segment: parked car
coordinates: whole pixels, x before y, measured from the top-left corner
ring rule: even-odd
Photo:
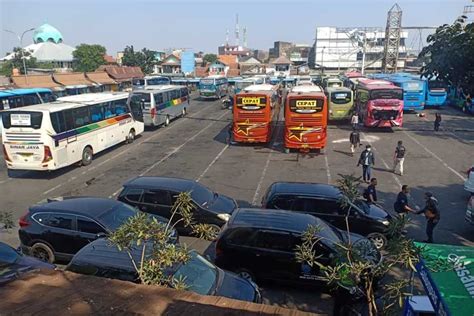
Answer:
[[[338,245],[348,242],[348,233],[338,229],[311,215],[281,210],[255,209],[246,209],[242,208],[235,211],[232,217],[223,228],[216,242],[215,251],[216,255],[215,262],[217,266],[227,270],[233,271],[245,278],[253,280],[266,279],[282,282],[311,285],[326,285],[322,273],[317,265],[311,267],[307,264],[298,262],[295,255],[297,245],[302,245],[301,235],[307,230],[309,225],[317,226],[320,230],[316,237],[321,239],[314,245],[314,251],[321,257],[317,260],[324,265],[334,265],[337,261],[340,253]],[[377,264],[381,261],[381,254],[370,241],[359,235],[350,233],[351,243],[364,244],[365,251],[363,256]]]
[[[36,258],[27,256],[16,250],[8,245],[4,243],[0,242],[0,285],[7,283],[16,279],[22,274],[36,269],[55,269],[55,266],[49,263],[47,263]]]
[[[474,193],[474,166],[472,166],[467,172],[467,178],[464,184],[464,189],[469,192],[472,193]]]
[[[468,222],[472,225],[474,225],[474,192],[473,194],[472,192],[469,200],[467,204],[467,208],[465,216],[465,220]]]
[[[195,209],[193,213],[195,222],[208,224],[214,226],[217,234],[221,226],[225,224],[237,206],[236,200],[212,191],[196,181],[184,179],[164,177],[137,177],[130,180],[123,185],[123,189],[117,199],[132,206],[138,207],[141,211],[159,215],[165,218],[171,218],[172,211],[172,207],[175,202],[178,195],[183,192],[190,192]],[[175,226],[180,233],[189,233],[190,229],[184,227],[183,222],[181,221]],[[180,216],[173,216],[174,223],[180,220]]]
[[[348,209],[341,204],[341,199],[344,197],[339,189],[333,185],[314,183],[286,182],[274,182],[267,190],[262,200],[262,208],[275,209],[282,209],[311,214],[320,218],[340,229],[346,230],[346,223],[345,219]],[[389,213],[378,205],[374,204],[370,204],[363,200],[358,200],[354,203],[350,203],[349,218],[349,231],[365,236],[374,243],[379,250],[385,247],[387,242],[386,233],[392,217]]]
[[[138,210],[124,203],[111,199],[86,197],[88,198],[75,197],[66,199],[62,201],[57,201],[31,206],[26,214],[19,219],[19,234],[22,250],[45,261],[53,263],[57,260],[70,260],[76,252],[93,240],[105,236],[119,227],[129,218],[137,214]],[[176,242],[178,237],[177,232],[173,231],[170,237],[172,242]],[[161,222],[167,222],[166,219],[156,216]]]
[[[172,276],[176,278],[185,278],[185,282],[189,286],[189,290],[202,295],[207,295],[222,296],[245,301],[261,303],[261,296],[258,288],[255,283],[244,279],[233,273],[222,270],[211,263],[195,251],[191,251],[189,261],[184,264],[177,264],[165,272],[168,276]],[[78,273],[134,282],[138,282],[138,275],[128,254],[103,239],[99,239],[89,244],[80,250],[72,259],[66,269],[66,270]],[[130,253],[136,262],[140,262],[141,254],[141,248],[134,247]]]

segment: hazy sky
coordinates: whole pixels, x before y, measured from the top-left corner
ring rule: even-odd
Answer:
[[[243,25],[247,27],[248,46],[253,48],[268,49],[276,40],[313,44],[315,26],[385,26],[387,13],[395,0],[309,0],[305,1],[297,0],[239,0],[192,1],[188,0],[161,1],[141,0],[80,0],[0,0],[0,22],[2,29],[8,29],[20,33],[29,28],[40,26],[45,21],[60,30],[64,38],[64,43],[75,46],[81,43],[98,44],[105,45],[109,54],[114,54],[128,45],[133,45],[138,48],[146,47],[150,49],[159,50],[172,47],[179,48],[190,48],[195,51],[217,52],[217,46],[225,43],[226,29],[230,30],[230,43],[234,41],[235,14],[239,13],[241,32]],[[450,23],[462,13],[464,5],[474,4],[467,0],[398,0],[403,12],[403,26],[435,26],[445,23]],[[2,30],[0,34],[0,57],[19,43],[16,37]],[[24,45],[32,43],[32,32],[24,36]]]

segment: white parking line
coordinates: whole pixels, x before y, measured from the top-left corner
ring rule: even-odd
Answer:
[[[328,184],[331,184],[332,180],[331,178],[331,174],[330,172],[328,159],[327,155],[324,155],[325,160],[326,170],[328,180]]]
[[[217,161],[227,148],[229,148],[229,144],[226,144],[226,145],[216,156],[206,168],[196,180],[198,183],[202,178],[214,164]]]
[[[269,164],[272,153],[272,151],[271,150],[267,157],[266,163],[263,170],[260,178],[252,201],[252,205],[255,205],[257,201],[258,196],[260,192],[262,184],[266,174]]]
[[[449,170],[461,179],[461,180],[466,181],[466,178],[463,176],[458,172],[451,167],[444,161],[438,156],[421,143],[415,138],[405,131],[403,131],[406,135],[421,147],[428,153],[431,155],[440,162]]]

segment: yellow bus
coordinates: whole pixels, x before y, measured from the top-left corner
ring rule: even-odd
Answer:
[[[349,88],[343,87],[329,87],[325,89],[327,97],[328,102],[329,120],[340,120],[349,119],[353,112],[354,103],[353,96],[353,92]]]

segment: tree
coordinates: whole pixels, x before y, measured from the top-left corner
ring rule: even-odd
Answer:
[[[1,74],[7,76],[11,76],[14,68],[18,69],[22,75],[24,74],[23,57],[25,60],[26,69],[31,68],[37,68],[37,61],[35,57],[33,57],[31,51],[29,51],[19,47],[15,47],[13,50],[13,58],[3,63],[0,72]]]
[[[91,45],[87,44],[79,44],[73,52],[73,67],[74,71],[85,72],[89,72],[94,71],[100,66],[106,63],[104,56],[106,53],[106,48],[100,45],[96,44]]]
[[[210,63],[212,64],[213,63],[218,60],[218,56],[215,54],[205,54],[203,57],[203,64]]]
[[[156,58],[156,52],[148,49],[144,48],[140,51],[135,51],[133,45],[127,46],[124,50],[124,54],[122,60],[122,64],[126,66],[133,66],[140,67],[145,74],[149,74],[153,72],[154,67],[157,63]]]
[[[458,87],[462,87],[466,91],[474,92],[474,23],[466,24],[466,17],[461,17],[451,25],[445,24],[437,28],[435,33],[428,36],[427,39],[428,46],[424,47],[420,53],[418,58],[425,61],[426,65],[421,70],[421,74],[429,78],[436,77]]]
[[[135,216],[131,218],[114,232],[110,234],[109,239],[119,250],[127,252],[136,271],[140,281],[145,284],[166,286],[181,289],[187,288],[186,279],[175,279],[166,274],[165,270],[177,264],[185,264],[190,258],[188,250],[186,248],[178,246],[170,242],[174,228],[178,223],[182,223],[186,227],[190,227],[197,237],[209,240],[215,239],[217,235],[218,231],[211,226],[206,224],[194,224],[193,217],[194,206],[189,192],[183,192],[177,196],[171,212],[171,217],[167,223],[159,222],[156,218],[144,213],[139,213]],[[139,259],[132,255],[132,250],[139,250],[140,255]]]
[[[345,295],[340,304],[336,295],[335,308],[342,308],[343,303],[356,298],[363,302],[364,309],[368,310],[369,315],[387,314],[397,306],[397,302],[401,305],[406,294],[409,283],[408,279],[398,280],[391,280],[382,285],[382,294],[377,295],[378,282],[395,267],[415,270],[415,265],[418,261],[419,251],[414,245],[412,241],[403,235],[403,229],[409,220],[405,217],[397,217],[393,219],[388,228],[389,241],[382,260],[372,244],[367,239],[351,240],[348,222],[348,218],[353,204],[360,196],[358,188],[361,179],[351,175],[339,175],[338,186],[343,194],[340,202],[347,211],[346,220],[347,242],[342,242],[337,245],[338,250],[331,265],[324,265],[318,261],[319,257],[314,251],[314,246],[323,239],[317,235],[321,227],[309,226],[302,237],[302,244],[296,247],[296,261],[308,264],[311,267],[318,266],[326,282],[337,290],[338,295]],[[381,304],[382,311],[376,303],[376,297]]]

